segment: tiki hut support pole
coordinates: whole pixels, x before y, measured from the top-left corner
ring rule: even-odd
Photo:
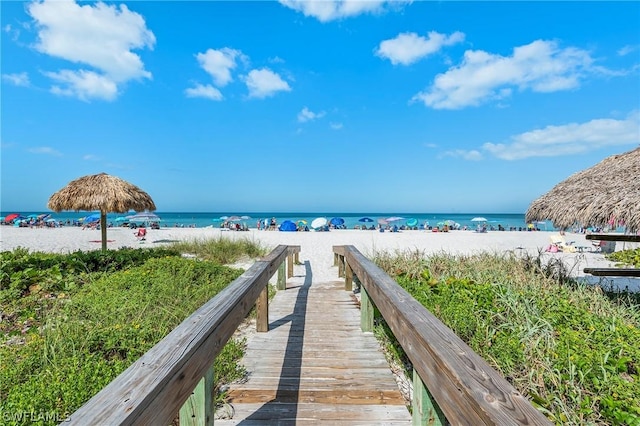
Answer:
[[[106,251],[107,249],[107,231],[106,212],[102,210],[101,209],[100,215],[101,213],[100,220],[101,233],[102,247],[102,251]]]

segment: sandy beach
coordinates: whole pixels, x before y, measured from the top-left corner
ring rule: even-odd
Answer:
[[[377,252],[401,252],[418,250],[427,253],[471,254],[486,251],[493,253],[522,252],[536,254],[550,245],[551,232],[499,231],[480,233],[469,231],[457,231],[435,233],[424,231],[404,231],[396,233],[361,230],[333,230],[329,232],[290,232],[249,230],[244,232],[223,230],[216,228],[162,228],[158,230],[148,230],[147,241],[141,242],[136,239],[134,230],[126,228],[109,228],[107,234],[108,248],[115,249],[122,247],[156,247],[166,245],[174,241],[192,240],[224,237],[234,239],[247,239],[257,241],[270,249],[280,244],[301,245],[300,261],[309,261],[316,278],[331,280],[336,278],[336,269],[333,265],[332,245],[353,245],[365,255],[370,257]],[[81,250],[97,250],[101,247],[99,230],[83,229],[79,227],[45,228],[21,228],[2,226],[0,230],[0,251],[9,251],[21,246],[33,251],[65,253]],[[614,267],[613,263],[605,259],[602,253],[591,252],[592,243],[582,234],[567,233],[564,238],[568,242],[573,241],[576,247],[584,247],[584,252],[568,253],[544,253],[544,259],[561,258],[570,269],[573,276],[584,277],[583,267]],[[616,250],[631,248],[630,244],[617,243]],[[628,285],[629,279],[616,279],[616,285]],[[637,281],[631,281],[630,288],[638,288]],[[599,282],[596,277],[588,277],[591,282]]]

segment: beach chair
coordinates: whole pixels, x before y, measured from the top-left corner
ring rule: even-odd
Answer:
[[[552,245],[553,245],[557,246],[560,251],[570,253],[574,253],[578,250],[577,249],[573,244],[574,242],[567,243],[562,235],[552,235],[550,237]]]
[[[138,240],[138,241],[142,241],[141,242],[146,240],[146,233],[147,231],[145,227],[139,227],[136,234],[135,232],[134,234]]]

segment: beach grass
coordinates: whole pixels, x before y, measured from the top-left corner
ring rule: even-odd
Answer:
[[[259,240],[247,238],[240,238],[232,240],[222,236],[210,238],[198,238],[174,243],[170,245],[171,248],[180,252],[194,255],[198,258],[215,262],[221,264],[232,264],[244,258],[254,259],[265,255],[268,249],[261,244]]]
[[[60,422],[87,401],[193,312],[244,272],[212,261],[198,261],[181,257],[179,249],[165,249],[134,249],[58,254],[31,253],[24,249],[0,253],[3,270],[1,293],[3,299],[0,338],[0,413],[8,424],[30,424],[30,417],[12,418],[10,413],[55,413],[46,425]],[[244,371],[238,362],[244,351],[244,340],[232,338],[215,360],[215,377],[217,401],[224,400],[223,385],[243,376]],[[214,253],[232,248],[233,255],[226,257],[230,262],[262,250],[245,242],[231,243],[224,241],[218,250],[212,242],[193,243],[189,248],[197,252]]]
[[[554,423],[579,425],[588,424],[640,424],[640,331],[640,309],[635,298],[611,297],[597,287],[584,286],[571,279],[561,264],[543,266],[535,256],[500,255],[496,254],[462,255],[437,254],[427,256],[418,251],[377,253],[376,262],[415,298],[441,320],[495,368]],[[402,352],[388,335],[386,344],[398,353]]]

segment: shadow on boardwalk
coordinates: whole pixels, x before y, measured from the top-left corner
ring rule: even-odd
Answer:
[[[291,285],[284,291],[279,291],[269,305],[270,328],[268,333],[257,333],[249,339],[243,363],[249,374],[248,381],[231,385],[229,392],[230,403],[234,409],[233,419],[215,420],[215,425],[294,425],[324,422],[328,424],[389,425],[411,424],[410,415],[378,343],[372,333],[363,333],[360,329],[359,309],[350,292],[345,291],[342,281],[314,283],[312,267],[308,260],[302,265],[295,268],[304,268],[304,282],[300,285]]]

